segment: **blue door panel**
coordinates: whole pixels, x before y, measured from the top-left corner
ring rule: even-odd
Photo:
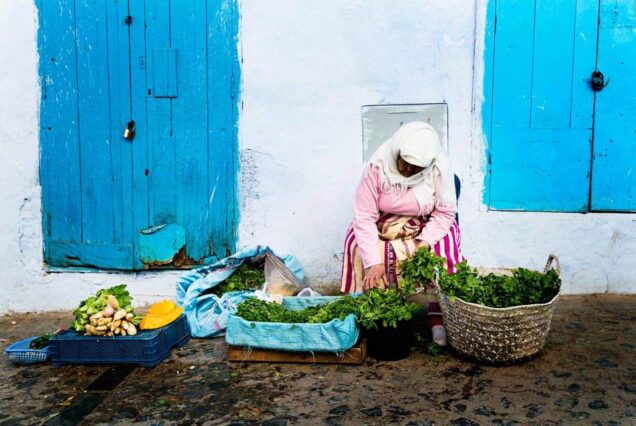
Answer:
[[[177,53],[176,49],[170,48],[154,48],[152,51],[153,84],[151,92],[154,97],[165,97],[172,98],[177,97]]]
[[[489,7],[490,18],[496,25],[486,33],[493,41],[487,41],[486,64],[486,96],[492,96],[484,102],[489,112],[484,115],[489,150],[486,199],[491,209],[579,212],[587,210],[589,195],[589,173],[591,153],[593,94],[586,82],[591,72],[590,65],[594,60],[595,53],[589,42],[596,39],[596,8],[592,2],[569,0],[537,0],[533,2],[521,1],[497,1]]]
[[[207,37],[208,53],[207,57],[208,69],[207,87],[208,91],[208,128],[207,132],[208,146],[208,164],[215,165],[209,169],[209,195],[207,213],[209,219],[208,238],[208,252],[215,257],[223,257],[234,251],[238,209],[236,202],[237,198],[236,174],[239,163],[236,140],[238,116],[240,71],[237,43],[239,13],[237,1],[215,0],[209,2],[207,12],[208,32]]]
[[[591,132],[587,129],[534,129],[530,132],[522,128],[504,128],[494,127],[492,132],[494,141],[510,141],[510,143],[500,143],[492,152],[492,163],[491,167],[492,179],[496,184],[491,189],[491,196],[500,210],[511,210],[563,211],[578,212],[587,211],[587,198],[589,183],[589,158],[591,146]],[[563,173],[563,168],[567,169],[567,173]]]
[[[636,138],[636,1],[630,0],[615,1],[601,0],[601,7],[598,55],[598,68],[604,75],[609,84],[602,90],[597,93],[595,123],[591,208],[595,210],[620,211],[636,211]]]
[[[123,139],[113,127],[121,128],[121,93],[112,81],[121,81],[128,87],[128,74],[120,72],[128,67],[119,62],[120,57],[127,58],[127,51],[121,52],[120,36],[127,40],[127,34],[120,33],[120,22],[111,22],[120,12],[118,2],[111,0],[79,0],[75,1],[42,2],[40,10],[41,40],[41,59],[41,71],[44,81],[52,82],[42,94],[42,127],[46,130],[42,139],[42,163],[43,191],[47,194],[43,201],[44,214],[50,224],[45,227],[45,259],[52,266],[67,266],[82,265],[118,269],[130,269],[132,265],[133,234],[124,232],[130,227],[131,216],[126,214],[123,186],[130,180],[130,169],[121,166],[126,161],[120,145]],[[59,103],[71,92],[75,94],[75,100],[66,104]],[[95,256],[96,251],[87,247],[98,247],[100,255]],[[66,226],[72,230],[72,234],[61,230]],[[67,130],[56,131],[62,124]]]
[[[41,153],[40,170],[42,183],[43,213],[43,229],[45,236],[45,254],[48,259],[50,255],[49,241],[54,240],[73,242],[81,242],[82,235],[80,168],[80,153],[78,133],[78,105],[75,32],[75,20],[73,0],[56,2],[42,0],[39,4],[39,20],[41,28],[47,28],[47,31],[40,31],[38,35],[40,61],[39,66],[40,80],[42,88],[41,109],[40,147]]]
[[[177,72],[180,76],[180,96],[173,100],[172,107],[173,136],[175,149],[176,181],[180,189],[177,193],[177,222],[185,227],[188,257],[198,259],[207,255],[209,232],[208,200],[211,192],[209,177],[210,171],[215,169],[220,159],[208,165],[208,148],[207,129],[208,101],[205,80],[202,76],[207,76],[207,34],[206,3],[199,0],[183,0],[179,2],[171,2],[171,46],[179,52]]]

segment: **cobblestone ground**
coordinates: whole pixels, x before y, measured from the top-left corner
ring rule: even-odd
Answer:
[[[563,297],[556,309],[551,333],[545,349],[539,356],[521,365],[502,367],[483,366],[462,359],[450,352],[433,357],[423,353],[413,353],[408,359],[396,362],[377,362],[371,359],[361,366],[268,364],[230,364],[225,359],[225,345],[223,339],[193,340],[173,353],[170,359],[153,369],[122,366],[53,366],[15,367],[4,357],[0,372],[0,425],[37,424],[99,424],[103,423],[276,425],[295,424],[382,424],[417,425],[545,424],[636,425],[636,296],[604,296]],[[0,346],[5,347],[12,341],[68,325],[70,313],[47,313],[0,317]]]

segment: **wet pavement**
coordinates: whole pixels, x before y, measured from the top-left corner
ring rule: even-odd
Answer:
[[[363,366],[268,364],[231,364],[226,361],[224,339],[192,340],[154,369],[126,366],[52,366],[14,367],[4,356],[0,366],[0,425],[37,424],[64,425],[105,423],[275,425],[297,424],[358,425],[478,425],[575,424],[598,425],[636,425],[636,296],[602,296],[563,297],[557,307],[547,345],[540,355],[521,365],[497,367],[476,364],[448,352],[435,357],[415,351],[407,360],[381,363],[369,358]],[[46,313],[0,317],[0,345],[3,349],[13,341],[69,325],[70,313]]]

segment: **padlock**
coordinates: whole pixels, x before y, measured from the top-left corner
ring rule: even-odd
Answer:
[[[127,126],[124,131],[123,136],[124,138],[128,140],[132,140],[134,138],[135,132],[135,122],[136,121],[133,120],[129,121]]]

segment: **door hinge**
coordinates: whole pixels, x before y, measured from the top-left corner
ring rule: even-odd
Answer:
[[[124,22],[129,25],[132,24],[133,20],[133,17],[129,15],[125,17],[125,21]]]

